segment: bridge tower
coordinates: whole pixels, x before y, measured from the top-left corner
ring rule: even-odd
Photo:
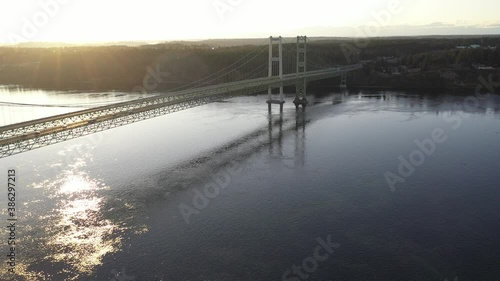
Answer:
[[[269,44],[269,65],[268,76],[273,78],[274,74],[274,67],[277,63],[278,67],[278,75],[280,79],[283,79],[283,41],[281,36],[276,38],[271,36]],[[280,104],[280,113],[284,112],[283,111],[284,99],[283,83],[279,87],[279,100],[275,100],[272,98],[273,90],[277,87],[269,86],[268,91],[268,97],[267,104],[268,102],[269,113],[273,112],[272,111],[272,104]],[[278,46],[278,55],[275,54],[275,42]]]
[[[301,73],[307,72],[307,36],[297,36],[297,60],[296,71],[297,77]],[[307,87],[307,81],[305,77],[301,84],[300,81],[296,86],[296,96],[294,102],[297,110],[301,104],[304,110],[308,102],[306,97]]]
[[[347,87],[347,73],[343,73],[341,76],[341,80],[340,87],[342,89],[346,89]]]

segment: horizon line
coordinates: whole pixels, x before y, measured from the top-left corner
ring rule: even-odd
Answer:
[[[0,47],[13,47],[28,44],[61,44],[78,46],[82,46],[95,44],[104,45],[108,44],[131,43],[145,43],[149,45],[172,43],[192,43],[215,40],[257,40],[269,38],[269,37],[236,37],[204,38],[182,39],[169,39],[165,40],[153,39],[146,39],[142,40],[138,39],[129,39],[114,41],[100,41],[82,42],[60,41],[30,41],[15,43],[0,42]],[[354,40],[357,39],[379,39],[402,38],[436,37],[460,38],[461,37],[500,37],[500,33],[482,34],[465,33],[463,34],[432,34],[410,35],[392,35],[370,36],[342,36],[320,35],[307,36],[308,38],[325,39]],[[297,36],[280,36],[283,38],[294,38]]]

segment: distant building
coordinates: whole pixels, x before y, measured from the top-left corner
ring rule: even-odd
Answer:
[[[478,44],[472,44],[468,46],[459,45],[461,46],[456,46],[456,49],[475,49],[482,48],[482,46]],[[488,48],[492,48],[490,47],[485,47]]]
[[[495,70],[495,68],[494,67],[478,64],[474,64],[472,65],[474,69],[479,70]]]

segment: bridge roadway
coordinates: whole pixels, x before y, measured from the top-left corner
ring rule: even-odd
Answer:
[[[282,79],[278,77],[269,77],[252,79],[172,92],[153,97],[108,105],[24,122],[0,127],[0,158],[6,157],[52,144],[102,131],[151,118],[213,102],[221,99],[264,91],[271,87],[287,86],[302,83],[304,79],[309,82],[338,76],[362,68],[361,64],[352,65],[296,74],[296,73],[284,75]]]

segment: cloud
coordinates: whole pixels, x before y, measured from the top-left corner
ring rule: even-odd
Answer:
[[[437,27],[449,27],[454,25],[442,22],[435,22],[427,25],[424,25],[424,27],[428,27],[432,28]]]

